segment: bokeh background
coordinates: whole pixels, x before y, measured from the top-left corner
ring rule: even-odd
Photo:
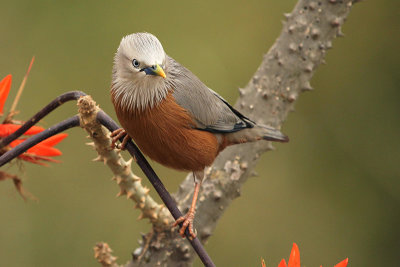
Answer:
[[[397,266],[400,247],[400,138],[399,25],[398,0],[364,1],[355,6],[343,28],[346,37],[334,40],[334,49],[327,52],[326,65],[320,67],[312,80],[313,92],[302,95],[282,128],[291,138],[290,144],[276,145],[277,150],[264,155],[257,169],[259,176],[248,181],[240,198],[236,200],[223,217],[206,247],[218,266],[260,266],[260,257],[264,257],[269,266],[276,266],[282,258],[288,258],[293,241],[299,244],[303,266],[332,266],[346,257],[350,258],[350,266]],[[27,119],[56,96],[70,90],[82,90],[93,96],[103,109],[115,118],[109,95],[109,88],[113,56],[122,36],[133,32],[148,31],[158,36],[167,52],[199,76],[204,82],[233,103],[238,96],[237,87],[244,87],[260,63],[262,54],[267,51],[281,31],[283,14],[292,10],[296,0],[204,1],[43,1],[2,1],[0,21],[0,78],[13,73],[13,87],[5,107],[9,107],[32,56],[36,59],[19,106],[19,119]],[[0,183],[0,266],[98,266],[93,257],[92,248],[97,241],[107,241],[123,264],[135,248],[141,232],[147,232],[151,226],[145,221],[137,221],[138,212],[130,201],[114,198],[119,188],[110,180],[111,172],[102,164],[90,161],[96,154],[86,145],[86,134],[80,129],[71,129],[68,138],[58,146],[63,151],[62,162],[46,168],[26,163],[1,168],[23,178],[25,187],[39,198],[39,202],[23,202],[10,181]],[[170,191],[174,192],[186,174],[167,169],[154,163],[155,168]],[[44,119],[42,125],[49,126],[77,112],[75,104],[70,102]],[[194,266],[202,266],[197,259]],[[134,167],[136,174],[142,174]]]

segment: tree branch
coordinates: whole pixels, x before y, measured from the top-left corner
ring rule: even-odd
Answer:
[[[58,107],[66,102],[79,99],[79,97],[86,95],[85,93],[78,91],[70,91],[59,96],[52,101],[46,106],[36,114],[32,117],[23,125],[16,131],[8,136],[0,140],[0,149],[6,146],[16,139],[22,135],[30,128],[47,115],[52,111]]]
[[[158,233],[163,233],[170,232],[170,223],[164,209],[160,206],[148,195],[148,191],[144,189],[140,182],[127,172],[125,176],[121,176],[120,172],[116,172],[121,168],[125,168],[130,170],[130,164],[124,163],[123,159],[115,155],[109,156],[117,152],[111,151],[111,143],[110,138],[103,132],[100,122],[111,131],[118,129],[119,127],[112,119],[103,112],[99,110],[95,103],[90,96],[86,96],[79,99],[78,103],[81,120],[81,125],[89,132],[90,136],[94,141],[94,145],[97,151],[102,158],[111,160],[107,163],[113,172],[120,176],[121,181],[120,184],[122,192],[127,191],[131,192],[129,197],[137,202],[142,211],[144,216],[148,217],[152,222],[154,227],[154,231]],[[137,163],[154,187],[162,200],[174,218],[176,219],[182,216],[174,201],[152,168],[136,146],[130,140],[126,147],[130,154],[136,158]],[[198,255],[205,266],[215,266],[211,259],[205,250],[198,238],[191,239],[187,230],[186,235],[194,250]]]
[[[245,114],[258,122],[278,128],[282,125],[289,112],[294,109],[294,104],[301,92],[311,90],[310,81],[316,69],[324,60],[326,50],[332,47],[332,40],[336,37],[342,35],[341,27],[349,13],[354,0],[299,0],[293,11],[285,16],[287,20],[279,37],[271,48],[268,53],[264,55],[262,63],[245,88],[239,90],[240,96],[235,106]],[[273,148],[270,142],[259,142],[229,147],[221,153],[207,173],[207,179],[203,184],[198,204],[196,216],[196,227],[200,240],[204,243],[212,234],[219,219],[234,199],[238,197],[242,186],[253,173],[254,168],[261,154]],[[150,242],[147,261],[139,261],[134,259],[129,266],[189,266],[194,258],[193,251],[183,245],[181,239],[177,233],[165,233],[165,237],[160,237],[160,233],[153,235],[151,240],[142,244]],[[181,185],[175,197],[181,210],[186,211],[190,205],[190,196],[193,191],[193,178],[190,173]]]
[[[235,106],[256,121],[279,128],[293,107],[300,93],[312,89],[309,82],[317,67],[322,63],[327,49],[332,48],[332,40],[341,34],[340,28],[347,16],[355,0],[326,0],[322,1],[300,0],[292,13],[286,15],[287,21],[280,36],[270,50],[264,57],[260,66],[245,88],[239,90],[240,97]],[[211,235],[219,219],[233,200],[240,195],[241,187],[252,174],[260,155],[273,147],[268,141],[231,147],[223,151],[206,174],[208,178],[203,184],[197,210],[196,225],[199,239],[190,240],[193,246],[202,248],[199,238],[204,243]],[[194,252],[178,234],[168,230],[162,231],[158,230],[144,236],[141,248],[134,251],[134,259],[127,265],[132,266],[156,266],[160,265],[173,266],[189,266],[194,259]],[[75,116],[36,135],[0,157],[1,165],[8,161],[18,153],[56,133],[78,125],[79,119]],[[5,146],[18,137],[47,114],[66,101],[76,99],[86,94],[79,92],[70,92],[56,99],[33,117],[16,132],[0,141],[0,147]],[[190,206],[190,196],[193,190],[193,179],[190,173],[181,185],[176,195],[176,199],[183,212]],[[163,192],[165,189],[146,161],[140,158],[141,167],[157,179],[152,182],[158,192],[170,198],[168,192]],[[143,157],[132,143],[127,148],[137,157]],[[174,206],[171,211],[175,218],[181,216],[180,211]],[[162,214],[164,209],[159,208],[157,215]],[[102,120],[101,116],[97,116],[98,120]],[[132,183],[137,181],[132,177]],[[155,213],[149,213],[150,218]],[[111,259],[113,265],[116,260]],[[105,119],[103,123],[108,124]]]
[[[110,168],[113,173],[113,178],[120,187],[120,191],[116,196],[121,196],[126,195],[127,199],[131,199],[136,203],[135,208],[139,208],[142,212],[139,218],[148,218],[155,228],[161,231],[167,229],[172,222],[172,218],[170,214],[163,205],[160,205],[148,194],[150,190],[142,185],[141,178],[133,174],[131,167],[132,159],[126,162],[122,157],[119,150],[111,148],[111,143],[110,132],[119,128],[117,124],[97,106],[94,100],[89,96],[84,96],[78,100],[79,114],[81,123],[81,127],[85,129],[89,134],[89,136],[93,142],[87,144],[94,148],[98,154],[94,161],[102,162]],[[137,154],[138,149],[131,143],[129,145],[131,155]],[[106,128],[102,127],[103,124]]]
[[[35,145],[48,138],[56,134],[64,131],[70,128],[74,127],[79,126],[79,118],[76,114],[75,116],[69,118],[43,131],[31,137],[7,152],[0,156],[0,167],[2,166]],[[29,129],[31,127],[31,126],[27,128]]]
[[[150,197],[148,188],[142,186],[140,178],[134,175],[131,170],[131,161],[125,162],[117,151],[111,148],[111,141],[102,124],[111,131],[120,128],[108,115],[101,111],[91,97],[81,92],[76,91],[64,94],[58,97],[40,111],[30,120],[21,126],[23,133],[38,121],[46,115],[66,101],[79,98],[78,104],[79,108],[79,114],[61,122],[33,136],[17,146],[0,156],[0,166],[2,166],[38,143],[58,133],[73,127],[80,126],[87,131],[94,142],[90,144],[95,148],[99,156],[95,160],[104,162],[113,171],[115,178],[121,189],[119,195],[125,195],[137,203],[136,207],[141,209],[142,213],[142,218],[147,217],[153,224],[154,230],[158,232],[169,229],[171,224],[170,215],[163,206],[158,204]],[[150,165],[136,146],[130,140],[127,144],[128,150],[154,187],[168,209],[175,219],[183,216],[174,201]],[[211,259],[200,242],[197,238],[191,239],[188,230],[186,234],[193,248],[199,256],[205,266],[215,266]],[[13,138],[15,139],[19,136],[14,134]],[[105,264],[104,260],[99,262]]]

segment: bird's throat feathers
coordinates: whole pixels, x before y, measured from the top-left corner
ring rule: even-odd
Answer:
[[[148,76],[141,79],[137,79],[135,80],[118,77],[115,72],[113,75],[113,81],[111,87],[111,93],[113,100],[114,104],[119,106],[122,110],[127,111],[136,111],[134,110],[142,111],[146,109],[154,107],[156,105],[166,98],[171,87],[169,84],[168,80],[161,77]]]

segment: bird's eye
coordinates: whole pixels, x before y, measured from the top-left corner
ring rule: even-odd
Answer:
[[[140,64],[140,62],[138,60],[134,59],[132,60],[132,64],[135,68],[139,68]]]

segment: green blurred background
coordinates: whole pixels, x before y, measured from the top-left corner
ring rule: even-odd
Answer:
[[[332,266],[346,257],[350,258],[350,266],[398,266],[400,243],[400,183],[399,68],[399,1],[364,1],[354,7],[343,29],[346,37],[334,41],[334,48],[327,53],[327,65],[321,66],[312,80],[313,92],[302,95],[283,127],[292,140],[289,144],[276,145],[277,150],[264,155],[257,169],[259,176],[248,181],[240,198],[236,200],[223,217],[206,247],[217,266],[260,266],[260,257],[264,257],[268,266],[277,266],[281,258],[288,258],[293,241],[299,244],[303,266]],[[122,36],[133,32],[146,31],[153,33],[161,40],[167,53],[193,71],[209,86],[233,103],[238,96],[237,87],[244,87],[260,63],[262,54],[267,51],[281,31],[284,12],[290,12],[296,1],[219,1],[36,1],[2,1],[0,21],[0,78],[13,73],[13,87],[5,107],[9,107],[32,56],[37,56],[19,107],[18,119],[27,119],[56,96],[70,90],[82,90],[93,96],[103,109],[115,118],[109,95],[109,88],[113,56]],[[92,248],[97,241],[107,241],[123,264],[135,248],[141,232],[147,232],[151,226],[145,221],[137,221],[138,212],[130,201],[114,198],[119,188],[110,180],[111,172],[102,164],[90,161],[96,155],[86,144],[86,134],[80,129],[71,129],[69,138],[57,146],[63,151],[62,162],[46,168],[26,163],[20,168],[15,164],[1,169],[20,175],[27,189],[39,198],[39,202],[24,202],[14,189],[11,181],[0,183],[0,266],[100,266],[94,261]],[[155,168],[170,191],[174,192],[186,174],[167,169],[154,163]],[[75,104],[69,103],[47,117],[41,124],[47,127],[77,112]],[[197,259],[194,266],[202,266]],[[133,171],[142,175],[135,166]]]

